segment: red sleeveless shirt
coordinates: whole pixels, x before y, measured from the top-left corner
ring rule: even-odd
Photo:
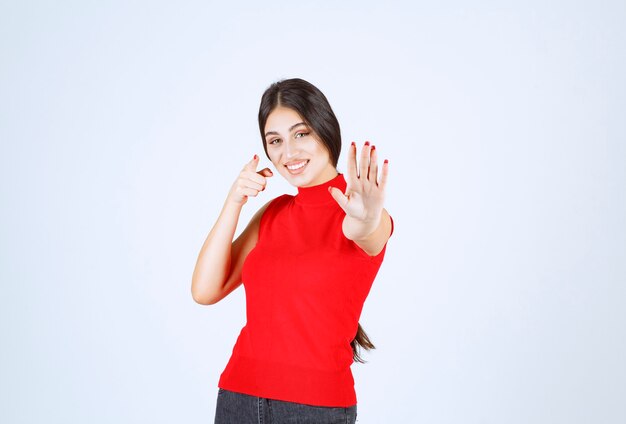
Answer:
[[[227,365],[220,376],[218,387],[236,392],[267,398],[319,406],[347,407],[357,404],[352,371],[353,355],[350,343],[355,337],[362,308],[384,257],[386,247],[376,256],[372,257],[343,235],[342,224],[345,214],[329,193],[328,186],[334,186],[345,192],[346,184],[343,174],[327,182],[313,187],[299,187],[297,196],[285,195],[275,198],[268,206],[261,219],[257,244],[249,253],[243,265],[242,280],[245,289],[247,320],[238,337]]]

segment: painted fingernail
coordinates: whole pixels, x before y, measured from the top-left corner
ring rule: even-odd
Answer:
[[[388,164],[388,160],[386,158],[384,161],[385,164]]]
[[[259,157],[255,154],[253,158],[253,160],[255,160]]]
[[[376,146],[375,148],[375,145],[372,145],[371,149],[372,151],[375,150]]]
[[[365,146],[369,146],[370,145],[369,141],[366,141],[365,144]]]
[[[354,141],[353,142],[352,140],[351,145],[355,147],[356,145]]]

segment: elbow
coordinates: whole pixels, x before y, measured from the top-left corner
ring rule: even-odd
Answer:
[[[203,297],[201,297],[197,295],[192,294],[192,297],[194,301],[198,304],[203,305],[211,305],[212,303],[208,300]]]
[[[197,303],[201,305],[211,305],[216,304],[219,299],[216,297],[206,293],[203,293],[199,291],[194,289],[193,284],[192,286],[191,293],[193,300]]]
[[[192,297],[195,302],[201,305],[206,305],[204,306],[213,305],[218,302],[217,301],[211,298],[192,294]]]

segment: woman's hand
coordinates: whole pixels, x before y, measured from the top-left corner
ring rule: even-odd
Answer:
[[[369,142],[366,142],[360,155],[360,164],[356,164],[357,148],[353,141],[348,156],[347,174],[345,177],[347,185],[345,194],[335,187],[330,189],[331,194],[346,214],[343,227],[345,236],[352,240],[363,239],[372,234],[379,226],[383,212],[383,207],[388,171],[388,161],[384,160],[379,181],[379,171],[377,153],[375,146],[370,146]]]
[[[228,194],[227,201],[231,201],[237,204],[241,205],[245,204],[250,196],[254,197],[258,195],[259,192],[264,190],[267,182],[267,178],[274,176],[272,172],[269,168],[265,168],[257,173],[256,169],[260,158],[255,154],[252,160],[244,166],[244,167],[233,184]]]

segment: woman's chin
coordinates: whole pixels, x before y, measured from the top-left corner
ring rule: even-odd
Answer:
[[[310,185],[310,179],[303,175],[288,175],[284,177],[290,184],[296,187],[300,187]]]

